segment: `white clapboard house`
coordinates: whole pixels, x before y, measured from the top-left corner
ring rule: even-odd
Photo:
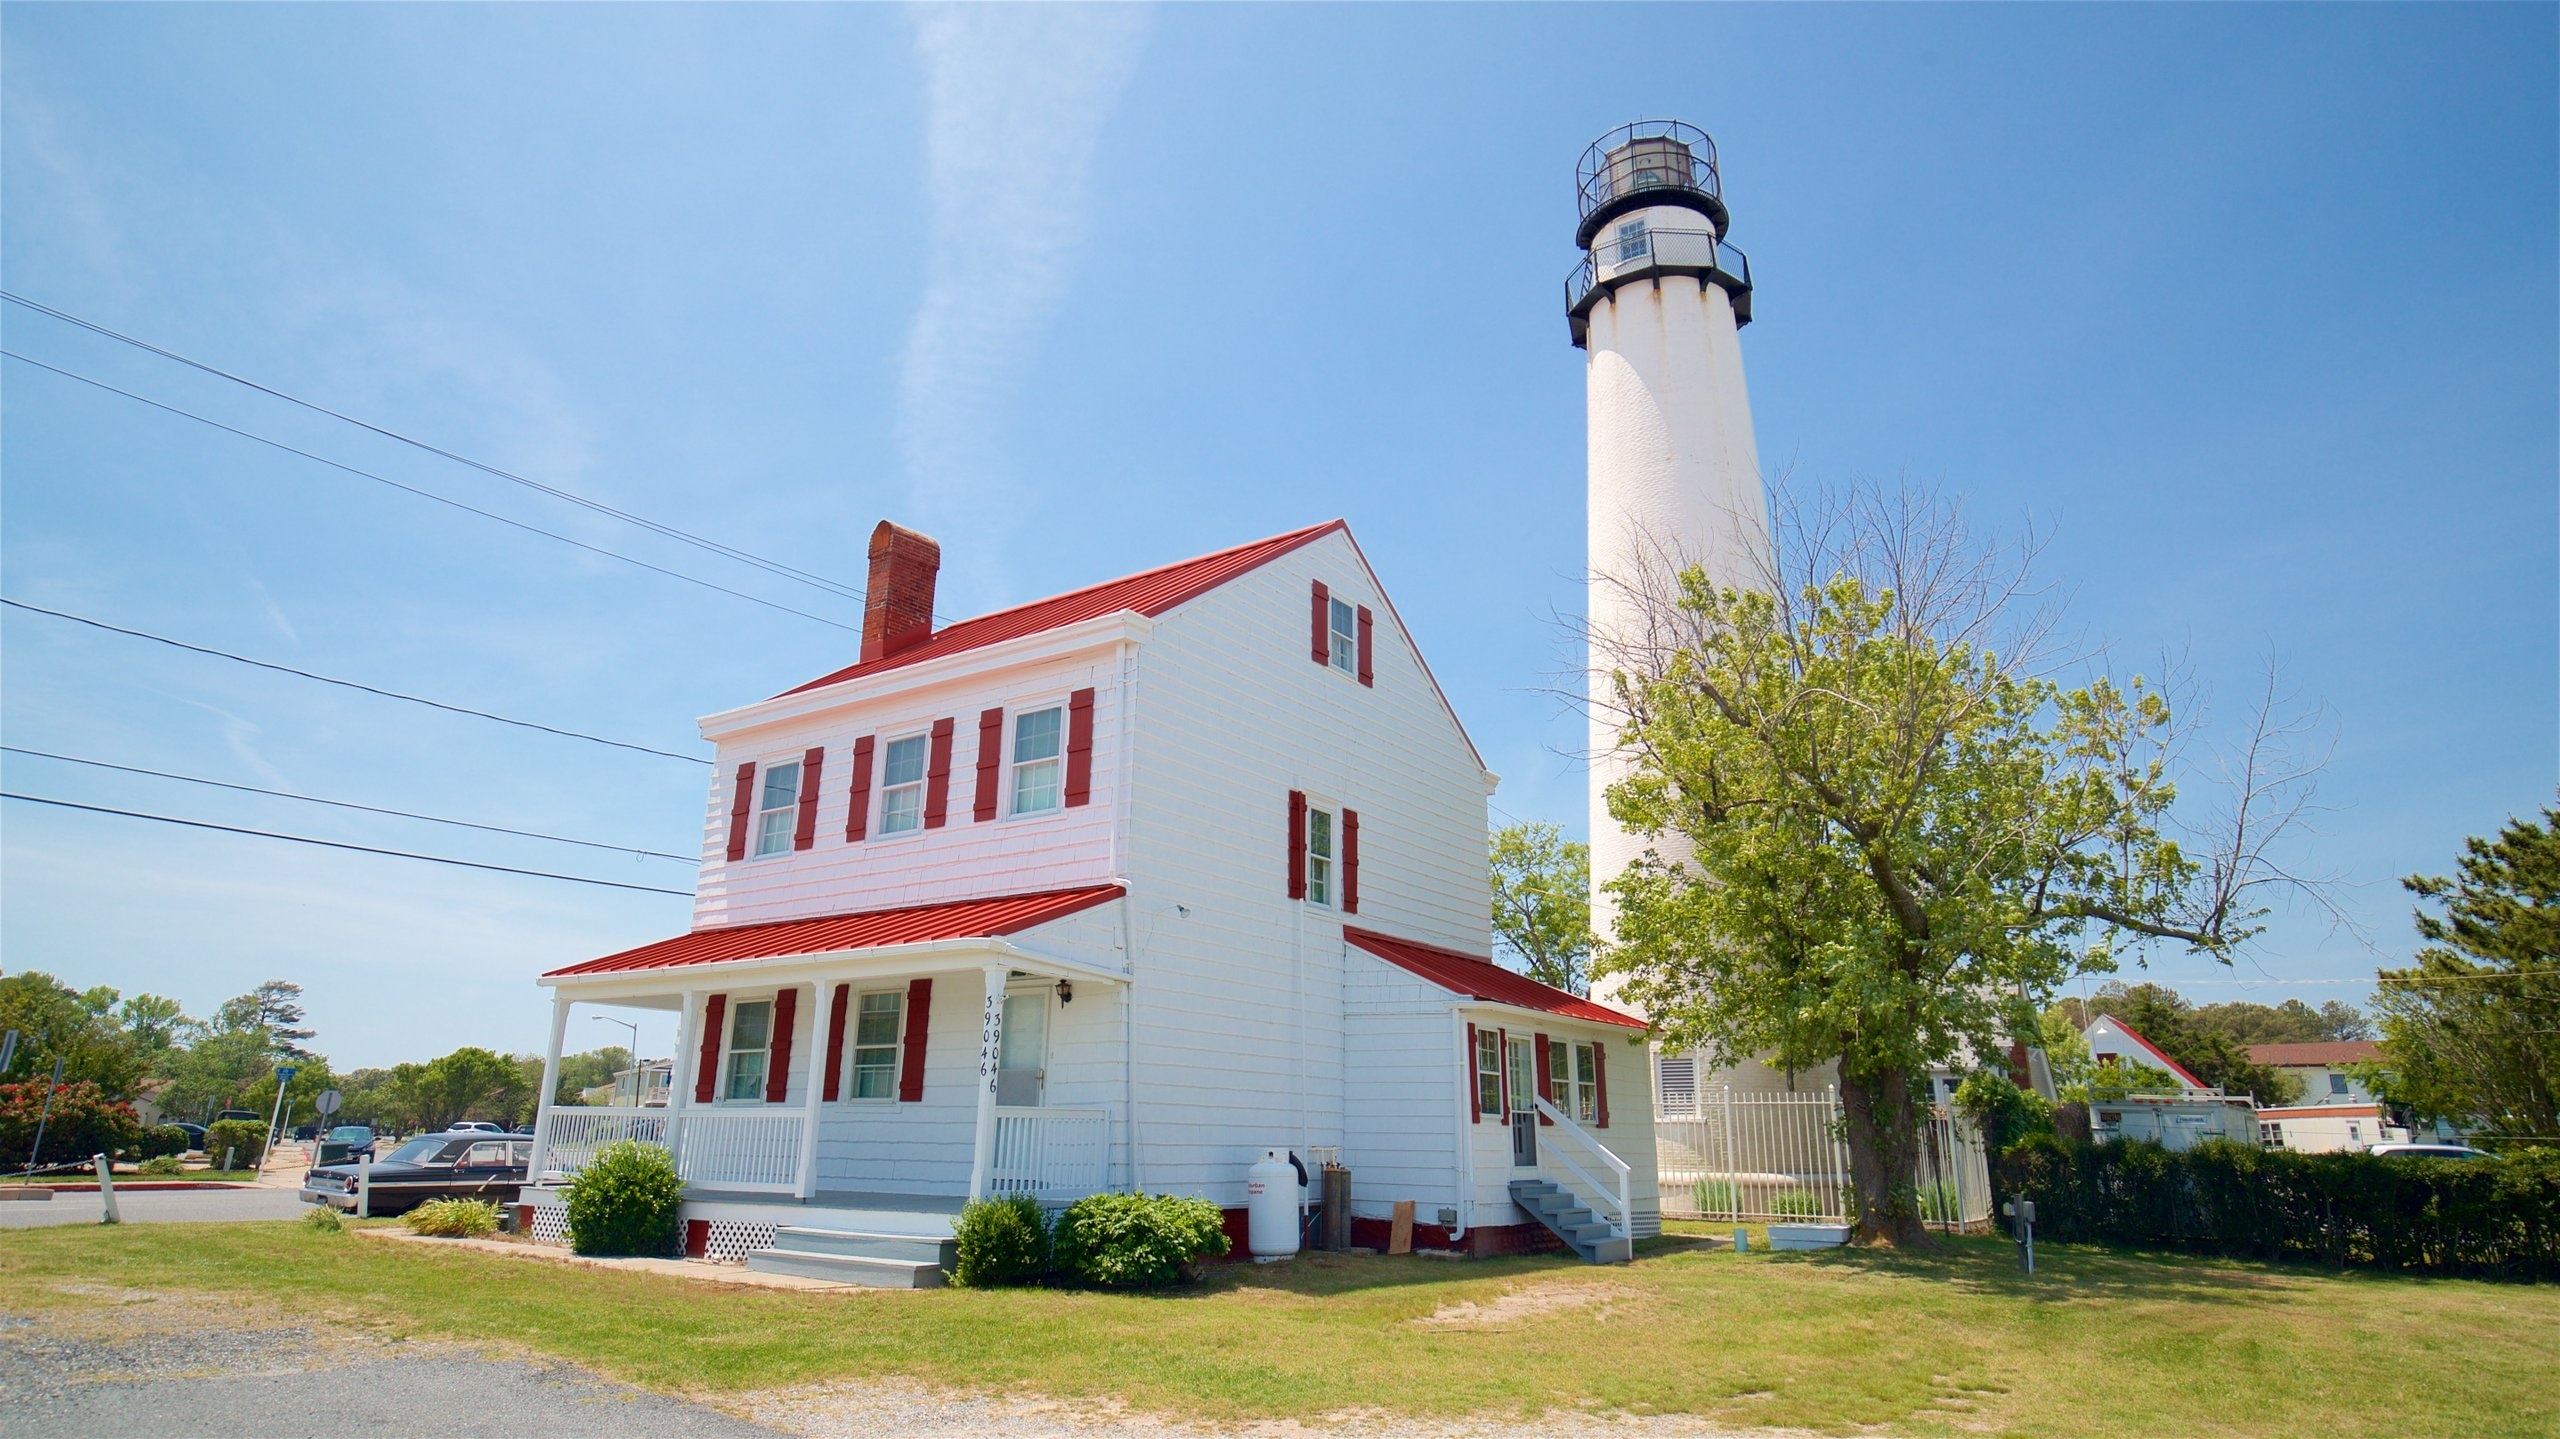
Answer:
[[[687,1183],[690,1247],[779,1269],[924,1283],[965,1198],[1023,1192],[1053,1203],[1108,1189],[1204,1195],[1227,1209],[1240,1236],[1249,1168],[1269,1149],[1350,1168],[1355,1244],[1385,1244],[1399,1203],[1412,1204],[1414,1244],[1484,1254],[1569,1244],[1588,1258],[1614,1257],[1659,1226],[1643,1022],[1490,963],[1486,804],[1494,783],[1345,524],[1339,520],[981,617],[934,626],[935,542],[885,522],[874,532],[860,661],[700,724],[718,750],[692,929],[677,937],[551,971],[553,1067],[576,1003],[658,1008],[681,1016],[670,1104],[544,1109],[524,1215],[538,1237],[558,1232],[563,1181],[603,1142],[632,1135],[668,1144]]]

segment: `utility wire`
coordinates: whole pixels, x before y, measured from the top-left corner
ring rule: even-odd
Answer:
[[[589,499],[313,402],[10,291],[0,290],[0,298],[63,322],[368,431],[372,433],[730,559],[858,601],[864,599],[861,589]]]
[[[0,798],[101,814],[154,821],[225,833],[272,839],[334,849],[624,890],[692,897],[692,892],[462,860],[449,857],[371,847],[290,834],[222,825],[163,815],[109,808],[38,796],[0,791]]]
[[[194,644],[0,596],[0,605],[41,614],[195,653],[228,659],[242,664],[496,722],[621,749],[707,765],[711,760],[509,717],[255,659],[219,649]]]
[[[200,777],[117,764],[14,746],[0,746],[0,751],[97,768],[247,793],[284,798],[320,805],[608,851],[695,864],[699,857],[668,853],[485,824],[227,782]]]
[[[0,349],[0,355],[239,437],[481,517],[714,591],[852,633],[860,628],[580,540],[262,436],[10,350]]]

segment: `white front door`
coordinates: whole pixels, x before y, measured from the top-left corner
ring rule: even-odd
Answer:
[[[1004,1106],[1036,1106],[1041,1103],[1045,1072],[1046,1034],[1049,994],[1044,990],[1009,992],[1005,998],[997,1077],[997,1104]]]

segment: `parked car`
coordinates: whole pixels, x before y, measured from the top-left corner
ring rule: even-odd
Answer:
[[[371,1211],[378,1215],[399,1214],[426,1200],[451,1197],[482,1198],[503,1205],[512,1203],[526,1180],[532,1141],[481,1130],[454,1130],[412,1139],[371,1166]],[[351,1212],[358,1206],[361,1171],[355,1162],[320,1165],[308,1173],[299,1192],[302,1201]]]
[[[460,1121],[450,1126],[447,1132],[473,1132],[493,1134],[502,1134],[508,1132],[501,1126],[489,1121]]]
[[[187,1143],[189,1150],[200,1152],[205,1148],[207,1130],[204,1125],[183,1121],[171,1121],[169,1127],[179,1128],[187,1134]]]
[[[338,1163],[355,1163],[375,1153],[376,1136],[371,1127],[363,1125],[342,1125],[331,1128],[320,1138],[313,1162],[319,1165]]]
[[[269,1116],[252,1111],[236,1109],[224,1109],[215,1116],[215,1122],[232,1121],[244,1121],[254,1123],[265,1123]]]
[[[2373,1144],[2367,1152],[2375,1156],[2390,1157],[2461,1159],[2495,1159],[2497,1155],[2458,1143],[2402,1142]]]

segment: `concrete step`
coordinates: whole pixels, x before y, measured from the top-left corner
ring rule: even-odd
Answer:
[[[917,1289],[943,1286],[947,1277],[938,1262],[875,1258],[866,1256],[763,1249],[748,1253],[745,1266],[758,1272],[794,1275],[831,1282],[889,1288]]]
[[[830,1229],[801,1226],[779,1226],[776,1230],[772,1246],[776,1251],[933,1263],[947,1269],[955,1258],[956,1240],[947,1235],[938,1235]]]

